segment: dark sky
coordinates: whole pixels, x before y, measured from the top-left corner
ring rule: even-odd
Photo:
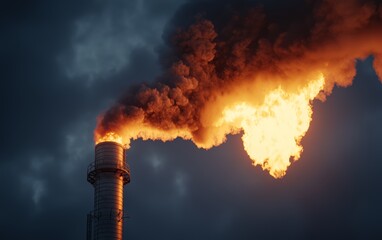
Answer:
[[[93,188],[86,180],[87,167],[94,157],[93,130],[96,124],[96,117],[121,96],[128,87],[143,82],[153,82],[161,72],[165,63],[166,44],[174,27],[188,24],[198,12],[205,13],[219,5],[201,2],[186,5],[181,1],[162,0],[98,1],[77,0],[65,1],[36,1],[8,0],[0,4],[0,77],[1,81],[0,156],[0,239],[86,239],[86,214],[93,208]],[[382,127],[382,87],[372,67],[373,57],[357,61],[357,74],[350,88],[336,88],[326,102],[314,102],[313,122],[302,142],[304,149],[301,159],[292,165],[283,179],[276,180],[258,167],[252,167],[251,161],[243,150],[240,136],[231,136],[225,144],[207,151],[198,149],[192,143],[179,140],[168,143],[135,141],[127,154],[132,173],[132,181],[125,189],[125,207],[130,217],[125,223],[125,239],[290,239],[382,239]]]

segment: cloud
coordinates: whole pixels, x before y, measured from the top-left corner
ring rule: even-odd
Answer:
[[[75,26],[71,40],[72,47],[68,55],[66,51],[60,58],[61,63],[65,70],[66,76],[70,79],[82,77],[90,84],[95,80],[110,78],[132,62],[135,59],[130,57],[133,51],[138,48],[142,48],[155,54],[156,49],[161,42],[161,36],[167,20],[167,11],[157,13],[158,9],[154,8],[150,8],[152,2],[139,0],[137,1],[125,1],[109,2],[104,4],[96,11],[77,20]],[[171,10],[182,2],[176,4],[168,4]],[[161,5],[159,9],[163,9],[163,5]]]

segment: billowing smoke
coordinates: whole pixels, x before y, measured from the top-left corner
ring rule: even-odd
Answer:
[[[132,139],[146,139],[169,141],[178,137],[191,140],[199,147],[207,149],[225,142],[227,134],[243,134],[244,147],[255,165],[260,165],[275,177],[282,177],[291,161],[299,158],[302,151],[301,140],[308,129],[312,114],[311,103],[314,99],[324,100],[331,93],[334,86],[350,86],[356,73],[355,66],[356,60],[374,55],[374,67],[380,79],[382,79],[382,5],[376,1],[344,0],[321,0],[302,3],[304,11],[288,14],[288,9],[284,9],[284,14],[268,15],[266,6],[253,4],[248,7],[232,10],[230,15],[214,22],[201,14],[196,17],[194,23],[179,30],[172,37],[172,63],[157,83],[152,86],[144,86],[122,98],[99,118],[95,134],[96,141],[100,141],[111,132],[121,136],[125,144],[129,144]]]

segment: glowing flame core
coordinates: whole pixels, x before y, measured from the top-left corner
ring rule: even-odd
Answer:
[[[290,164],[290,158],[293,157],[293,160],[298,160],[303,149],[300,142],[308,129],[311,121],[312,109],[311,102],[323,88],[324,84],[324,79],[321,74],[318,79],[309,83],[307,87],[303,88],[299,93],[287,93],[283,89],[279,88],[267,94],[262,105],[256,107],[243,102],[227,108],[223,112],[223,116],[219,121],[216,126],[229,125],[235,129],[243,130],[243,134],[242,138],[245,150],[252,160],[254,165],[261,165],[263,169],[268,170],[273,177],[280,178],[284,176],[287,168]]]

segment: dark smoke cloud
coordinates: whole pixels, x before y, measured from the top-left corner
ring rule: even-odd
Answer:
[[[96,138],[103,136],[106,132],[113,131],[125,137],[125,141],[137,138],[171,140],[177,137],[191,139],[200,147],[207,148],[225,142],[225,135],[233,131],[228,129],[218,130],[212,125],[219,116],[224,107],[235,101],[244,100],[258,104],[270,90],[280,86],[292,92],[310,82],[311,74],[319,72],[325,76],[324,92],[317,97],[323,100],[330,93],[335,85],[345,87],[350,85],[356,73],[355,66],[356,59],[363,59],[374,53],[375,58],[374,66],[379,75],[381,71],[380,61],[382,33],[381,22],[381,4],[375,1],[340,1],[324,0],[306,2],[304,7],[289,11],[278,5],[262,5],[255,2],[245,1],[234,4],[224,2],[219,4],[223,9],[221,15],[215,2],[188,4],[179,12],[185,16],[180,22],[179,26],[170,26],[170,46],[169,55],[163,55],[172,59],[172,63],[159,82],[152,86],[145,86],[123,98],[102,116],[96,130]],[[190,15],[194,22],[190,25]]]

